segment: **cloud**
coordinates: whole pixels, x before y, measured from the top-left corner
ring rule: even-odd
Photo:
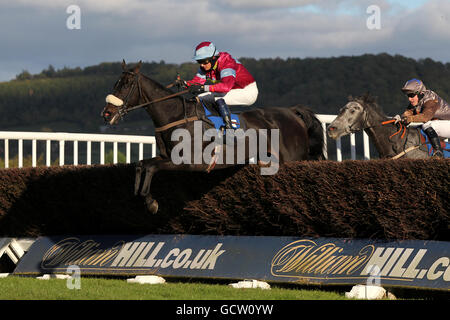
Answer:
[[[0,41],[3,45],[0,51],[0,80],[6,80],[6,74],[18,74],[24,69],[34,72],[39,72],[50,64],[58,68],[93,65],[105,61],[120,61],[123,57],[128,61],[162,61],[179,63],[191,61],[193,49],[197,43],[206,40],[214,41],[220,50],[227,51],[237,57],[324,57],[384,52],[418,58],[430,57],[437,60],[449,61],[450,41],[450,2],[446,0],[430,0],[424,5],[416,5],[410,8],[392,0],[282,0],[278,1],[260,0],[239,1],[235,0],[219,0],[215,1],[199,0],[190,1],[162,0],[145,1],[139,0],[102,0],[96,1],[80,0],[76,1],[81,10],[81,30],[67,30],[66,25],[66,9],[74,0],[18,0],[14,2],[0,0],[1,7],[0,18],[2,29]],[[365,10],[373,3],[381,8],[381,30],[369,30],[365,24],[369,15]]]
[[[226,7],[237,9],[249,8],[256,9],[275,9],[286,8],[299,7],[312,4],[315,4],[321,1],[313,0],[280,0],[276,1],[268,0],[249,0],[245,1],[235,0],[218,0],[219,5]]]

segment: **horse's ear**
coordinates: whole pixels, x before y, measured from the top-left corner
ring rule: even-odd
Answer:
[[[366,102],[374,102],[376,99],[376,97],[372,96],[371,95],[369,91],[368,91],[364,94],[363,99]]]
[[[141,59],[135,68],[134,67],[134,72],[137,73],[138,73],[142,65],[142,61]]]
[[[353,101],[354,99],[352,95],[350,95],[347,97],[348,101]]]
[[[122,63],[122,67],[123,71],[126,71],[126,63],[124,59],[123,59]]]

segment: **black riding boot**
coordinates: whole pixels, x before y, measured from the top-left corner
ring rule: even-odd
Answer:
[[[429,127],[423,131],[427,134],[427,135],[434,150],[433,158],[434,157],[444,158],[443,157],[443,150],[441,146],[439,137],[435,131],[432,127]]]
[[[230,116],[232,114],[231,113],[227,105],[224,100],[223,98],[216,100],[218,111],[224,120],[226,129],[233,129]]]

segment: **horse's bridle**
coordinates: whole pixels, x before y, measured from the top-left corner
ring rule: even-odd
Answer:
[[[123,73],[129,74],[133,76],[134,78],[132,85],[125,98],[120,106],[115,106],[118,108],[117,115],[113,119],[117,117],[121,119],[129,112],[157,102],[160,102],[189,92],[189,90],[183,90],[167,96],[150,101],[149,100],[142,90],[141,84],[140,82],[139,73],[134,72],[130,71],[123,71]],[[187,118],[185,114],[185,119],[178,121],[173,122],[159,128],[155,128],[156,132],[167,130],[167,129],[182,123],[198,120],[198,116]],[[142,96],[146,102],[138,105],[132,106],[128,106],[128,101],[134,92],[137,87],[139,91],[138,101]],[[115,89],[119,84],[121,80],[120,78],[114,87]],[[183,101],[183,107],[184,105],[184,99]]]
[[[139,99],[143,96],[146,102],[148,101],[147,97],[143,94],[140,82],[139,74],[131,71],[123,71],[123,73],[132,75],[134,77],[133,82],[130,89],[127,94],[123,100],[123,104],[120,106],[118,106],[118,110],[117,112],[120,119],[124,116],[130,111],[135,109],[136,106],[128,106],[128,103],[130,98],[136,89],[137,87],[139,91]],[[115,89],[119,84],[121,80],[120,78],[118,82],[115,86]],[[145,105],[143,104],[138,106],[141,107]]]
[[[385,124],[393,122],[391,120],[380,123],[382,124],[376,125],[368,125],[368,121],[369,115],[367,111],[364,107],[361,106],[363,110],[364,114],[364,119],[362,123],[362,128],[358,129],[353,129],[353,125],[349,126],[350,132],[350,133],[354,133],[358,132],[362,130],[378,127],[385,125]],[[360,105],[361,105],[358,101],[357,103]]]
[[[365,108],[361,106],[362,109],[364,114],[364,119],[362,123],[362,128],[358,129],[352,129],[353,125],[349,125],[350,133],[355,133],[360,131],[363,130],[374,127],[375,126],[364,126],[367,124],[368,118],[368,114]],[[360,105],[360,104],[358,101],[357,103]]]

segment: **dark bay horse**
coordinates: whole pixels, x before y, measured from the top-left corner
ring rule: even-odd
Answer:
[[[190,145],[196,145],[195,130],[200,127],[202,131],[214,128],[213,124],[206,118],[203,106],[195,99],[187,100],[179,96],[174,96],[173,92],[140,72],[141,61],[136,67],[128,69],[124,60],[122,64],[123,71],[121,76],[114,86],[112,94],[107,96],[107,103],[102,112],[103,119],[111,125],[117,122],[129,110],[143,105],[153,121],[155,128],[156,141],[160,152],[160,156],[140,161],[136,167],[135,194],[143,196],[149,211],[155,213],[158,209],[158,202],[151,197],[150,188],[152,178],[156,172],[164,170],[179,171],[209,171],[213,169],[219,169],[242,163],[237,161],[238,146],[225,144],[221,144],[222,152],[222,159],[226,158],[227,153],[233,155],[233,163],[209,162],[203,161],[191,163],[187,161],[173,163],[173,153],[177,148],[179,140],[173,141],[173,135],[182,129],[191,136]],[[268,139],[273,142],[272,138],[278,135],[277,150],[266,140],[258,145],[259,151],[265,148],[266,155],[270,155],[270,161],[280,163],[287,161],[312,160],[319,160],[324,159],[323,152],[324,142],[322,125],[311,110],[299,105],[287,108],[277,107],[251,110],[240,113],[239,118],[241,126],[247,132],[253,129],[261,132],[265,130]],[[246,144],[245,151],[245,163],[255,163],[254,159],[258,159],[258,164],[268,165],[267,158],[262,159],[261,153],[255,153]],[[205,152],[210,146],[207,141],[200,140],[200,149]],[[183,149],[183,157],[193,158],[191,153]],[[216,148],[209,148],[209,153],[213,159]],[[258,136],[259,143],[262,139]]]
[[[410,127],[405,127],[400,123],[395,124],[391,117],[386,116],[377,104],[374,98],[367,94],[360,97],[349,97],[349,101],[345,106],[341,108],[337,117],[328,127],[327,132],[329,137],[335,139],[356,132],[363,130],[368,134],[369,138],[374,144],[381,158],[401,158],[399,157],[418,159],[423,159],[430,156],[422,138],[418,128]]]

